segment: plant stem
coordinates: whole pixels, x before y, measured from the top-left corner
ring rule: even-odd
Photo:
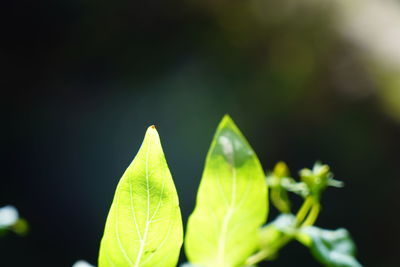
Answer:
[[[261,250],[255,254],[249,257],[246,261],[246,266],[251,266],[269,258],[275,255],[279,250],[293,239],[293,237],[286,235],[284,235],[279,241],[278,243],[273,245],[269,250],[265,249],[266,250]]]
[[[320,210],[320,206],[319,202],[315,200],[314,196],[308,196],[304,201],[298,212],[296,216],[296,229],[305,226],[310,226],[314,224],[319,214]],[[255,254],[249,257],[246,261],[246,266],[251,266],[260,262],[264,260],[267,260],[275,255],[279,250],[293,239],[293,236],[286,234],[282,232],[282,237],[276,242],[271,244],[271,245],[268,249],[264,249],[259,251]]]
[[[316,202],[314,202],[310,212],[308,216],[305,220],[302,225],[302,227],[305,226],[312,226],[315,222],[319,214],[320,210],[320,204]]]
[[[274,189],[272,190],[271,191],[271,198],[272,202],[277,209],[282,213],[290,213],[290,208],[287,202],[286,202],[281,198],[282,190],[283,189]]]
[[[313,205],[313,203],[314,201],[312,196],[307,196],[301,207],[297,213],[296,218],[296,226],[300,226],[303,221],[311,208]]]
[[[247,266],[251,266],[260,262],[265,259],[268,258],[269,254],[269,251],[265,250],[260,250],[260,251],[253,255],[249,257],[246,261],[245,265]]]

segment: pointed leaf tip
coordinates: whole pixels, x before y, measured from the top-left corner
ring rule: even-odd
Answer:
[[[144,140],[136,156],[119,181],[107,219],[103,237],[100,245],[99,262],[99,267],[127,266],[138,267],[167,267],[176,266],[182,242],[183,234],[182,223],[178,197],[162,148],[159,136],[154,126],[150,126],[147,130]]]
[[[153,131],[157,132],[157,130],[155,126],[156,125],[152,125],[147,128],[147,132]]]
[[[196,206],[188,221],[185,244],[186,255],[191,263],[197,266],[212,267],[216,266],[231,267],[241,266],[244,261],[256,249],[258,240],[258,229],[265,222],[268,210],[267,203],[267,186],[265,182],[265,175],[258,159],[253,150],[246,140],[229,115],[225,115],[220,122],[208,152],[202,178],[197,196]],[[245,221],[246,227],[243,227]]]
[[[222,118],[222,119],[219,124],[217,128],[217,132],[218,132],[224,129],[229,128],[229,129],[241,134],[239,129],[231,117],[227,114]]]
[[[233,120],[229,114],[225,114],[222,119],[220,123],[220,126],[223,126],[229,124],[234,124]]]
[[[145,139],[148,138],[153,138],[151,139],[155,138],[159,139],[159,135],[157,130],[155,126],[156,125],[152,125],[148,127],[146,132]]]

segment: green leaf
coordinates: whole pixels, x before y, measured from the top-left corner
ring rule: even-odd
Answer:
[[[104,235],[101,242],[99,260],[99,267],[128,266],[136,267],[143,266],[158,266],[163,267],[176,266],[183,238],[182,223],[177,193],[169,170],[163,152],[158,134],[154,126],[150,126],[147,131],[142,145],[138,153],[119,181],[107,220]]]
[[[347,230],[343,229],[331,230],[327,230],[316,227],[308,227],[301,229],[300,237],[301,235],[300,241],[309,246],[314,257],[322,264],[329,267],[363,267],[355,258],[355,245],[350,236]],[[308,239],[305,237],[308,236]]]
[[[258,229],[265,222],[267,213],[267,187],[263,170],[256,155],[233,121],[226,115],[218,127],[207,156],[204,170],[197,197],[196,207],[189,219],[185,244],[186,255],[192,264],[205,267],[227,267],[240,266],[245,260],[257,248],[258,240]]]

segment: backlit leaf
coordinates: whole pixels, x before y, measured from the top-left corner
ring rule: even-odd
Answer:
[[[131,267],[154,266],[165,267],[176,266],[182,242],[183,234],[181,217],[176,190],[164,156],[159,137],[155,127],[151,126],[147,131],[142,145],[138,153],[123,175],[117,187],[112,205],[108,215],[103,238],[101,242],[99,260],[99,267],[123,267],[127,266]]]
[[[258,241],[258,229],[265,222],[267,213],[267,187],[263,170],[255,153],[229,116],[225,116],[219,126],[217,130],[208,153],[203,174],[198,193],[196,207],[189,219],[185,244],[186,255],[192,264],[204,267],[229,267],[240,266],[257,247]]]

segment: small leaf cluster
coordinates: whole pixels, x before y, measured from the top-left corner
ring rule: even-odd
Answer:
[[[311,169],[300,170],[300,181],[296,182],[291,176],[288,168],[285,163],[279,162],[272,171],[266,175],[255,152],[229,116],[225,116],[217,128],[205,161],[205,165],[197,196],[196,205],[187,223],[186,235],[184,236],[177,192],[163,152],[159,136],[154,126],[149,127],[138,153],[119,181],[107,219],[104,233],[100,247],[98,267],[176,267],[183,242],[188,262],[181,267],[230,267],[255,266],[261,262],[275,259],[280,249],[290,242],[296,240],[309,247],[312,254],[322,265],[330,267],[358,267],[362,265],[354,258],[355,246],[346,230],[340,229],[334,231],[313,227],[321,209],[320,198],[327,186],[342,186],[341,182],[334,180],[328,166],[318,163]],[[288,193],[295,193],[304,198],[304,203],[294,216]],[[282,213],[273,221],[266,224],[269,207],[269,200]]]
[[[315,259],[325,266],[332,267],[361,267],[362,265],[356,260],[355,255],[356,249],[348,231],[342,228],[335,230],[328,230],[313,226],[319,215],[321,208],[320,202],[322,193],[330,186],[337,187],[343,187],[343,182],[333,179],[333,174],[330,170],[329,166],[317,162],[312,169],[305,168],[299,171],[300,183],[291,177],[287,165],[283,162],[278,162],[275,167],[274,170],[267,175],[267,182],[270,187],[271,197],[271,203],[282,213],[275,220],[260,229],[260,250],[248,259],[246,263],[250,266],[264,260],[271,260],[276,258],[279,250],[291,241],[296,240],[308,247]],[[288,198],[288,192],[292,192],[304,198],[303,204],[299,209],[296,215],[291,213],[289,196]]]

